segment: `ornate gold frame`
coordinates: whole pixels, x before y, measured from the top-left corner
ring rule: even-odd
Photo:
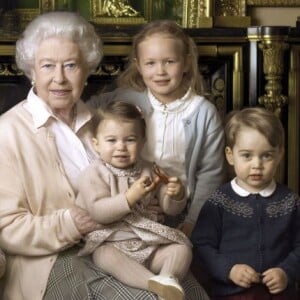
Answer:
[[[151,12],[152,0],[143,0],[143,11],[138,11],[139,15],[135,16],[130,16],[129,14],[122,16],[119,17],[115,16],[105,16],[104,9],[103,11],[104,0],[90,0],[91,17],[91,21],[98,24],[102,24],[125,25],[130,25],[141,24],[146,23],[146,22],[151,20]]]
[[[182,23],[183,27],[191,28],[194,27],[211,27],[215,26],[228,27],[248,27],[251,23],[251,18],[247,14],[247,7],[255,6],[278,7],[300,7],[300,0],[224,0],[183,0],[183,14]]]
[[[187,0],[183,0],[182,26],[187,28],[208,27],[213,27],[212,10],[212,5],[211,0],[193,0],[195,1]]]
[[[251,18],[246,15],[246,0],[215,0],[214,3],[214,26],[221,27],[246,27],[250,26],[251,22]]]
[[[250,17],[246,14],[247,7],[261,6],[262,7],[300,7],[300,0],[221,0],[182,0],[182,26],[188,28],[201,28],[217,26],[232,27],[246,27],[250,26]],[[103,17],[101,9],[104,0],[90,0],[90,5],[91,21],[101,24],[130,25],[141,24],[152,20],[152,0],[143,0],[143,10],[138,17]],[[39,7],[31,9],[18,9],[18,13],[20,17],[20,29],[23,29],[26,24],[37,15],[42,12],[51,11],[56,8],[56,0],[39,0]]]

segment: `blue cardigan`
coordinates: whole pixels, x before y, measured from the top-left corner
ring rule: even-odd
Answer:
[[[257,272],[262,273],[271,267],[280,267],[286,272],[290,285],[294,285],[300,274],[300,197],[283,185],[278,184],[274,193],[268,197],[263,197],[258,194],[251,194],[245,197],[237,195],[233,190],[229,182],[218,189],[203,206],[192,235],[195,256],[204,266],[213,279],[213,294],[220,296],[231,295],[244,290],[228,279],[231,268],[236,264],[247,264],[254,268]]]

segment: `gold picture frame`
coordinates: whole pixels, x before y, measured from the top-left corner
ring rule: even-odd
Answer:
[[[187,28],[198,27],[249,27],[251,24],[251,18],[247,14],[247,8],[256,6],[277,7],[300,7],[300,0],[182,0],[183,6],[183,16],[182,25]]]
[[[219,27],[249,27],[251,24],[251,20],[250,16],[247,16],[246,9],[247,7],[246,0],[229,0],[225,1],[221,0],[216,0],[214,6],[214,26]]]
[[[182,0],[183,4],[182,11],[183,9],[182,18],[182,26],[186,28],[190,28],[205,27],[209,28],[214,26],[213,25],[212,10],[213,9],[211,0],[198,0],[194,1],[188,0]]]
[[[90,0],[91,17],[91,21],[97,24],[127,25],[134,25],[146,23],[151,20],[151,12],[152,0],[135,1],[123,0]]]

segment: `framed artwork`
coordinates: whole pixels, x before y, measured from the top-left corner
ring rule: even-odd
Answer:
[[[91,0],[91,21],[97,24],[102,24],[125,25],[142,24],[147,22],[151,20],[152,16],[151,15],[152,0],[142,0],[144,1],[136,0]]]
[[[106,24],[125,25],[140,24],[148,22],[154,19],[172,19],[184,27],[195,27],[199,26],[206,27],[212,27],[211,14],[212,5],[210,0],[142,0],[91,0],[91,21],[97,24]]]
[[[210,0],[182,0],[183,4],[182,11],[183,9],[182,18],[182,26],[188,28],[209,27],[213,27],[213,7],[214,3]]]

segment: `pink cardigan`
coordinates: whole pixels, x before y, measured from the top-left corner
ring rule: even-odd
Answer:
[[[76,203],[83,208],[89,211],[94,220],[102,224],[109,224],[113,222],[118,221],[127,214],[131,212],[129,205],[125,196],[125,192],[128,188],[128,177],[116,177],[113,174],[100,160],[96,160],[86,168],[80,176],[78,184],[79,191]],[[187,199],[185,198],[180,201],[172,200],[169,196],[165,195],[165,188],[161,187],[156,196],[160,201],[160,205],[165,213],[169,215],[176,215],[184,209]],[[140,176],[147,176],[152,177],[152,172],[150,163],[146,162],[141,162],[141,166],[142,172]],[[156,197],[153,194],[149,197]]]
[[[153,166],[150,162],[140,161],[138,165],[139,172],[129,175],[124,172],[115,168],[114,173],[99,159],[88,166],[78,178],[78,196],[75,203],[87,210],[93,218],[100,224],[101,228],[95,232],[90,233],[86,237],[86,243],[79,253],[85,255],[92,253],[96,248],[107,241],[111,243],[118,240],[122,236],[123,243],[127,240],[128,251],[132,254],[131,239],[138,239],[143,246],[143,251],[136,251],[134,255],[140,262],[144,262],[159,245],[169,243],[176,243],[185,244],[191,246],[189,239],[179,230],[165,226],[157,222],[155,217],[148,208],[151,199],[156,197],[164,213],[171,215],[176,215],[180,213],[186,205],[186,197],[179,201],[174,200],[165,193],[165,185],[161,185],[154,191],[142,199],[132,208],[129,207],[125,194],[130,185],[129,181],[145,176],[152,178],[153,174]],[[148,255],[145,255],[144,249],[150,245],[152,250],[148,249]],[[119,233],[117,240],[113,237],[115,233]],[[149,239],[149,233],[151,236],[151,242]]]
[[[65,174],[59,157],[56,148],[54,137],[45,127],[34,128],[31,116],[23,107],[23,101],[0,117],[0,247],[7,252],[7,270],[5,275],[6,283],[4,289],[4,294],[1,299],[6,300],[38,300],[42,299],[45,291],[49,274],[59,252],[71,246],[79,241],[81,237],[67,209],[74,204],[75,196],[71,186]],[[87,130],[84,126],[79,133],[82,139],[88,141],[90,137]]]

